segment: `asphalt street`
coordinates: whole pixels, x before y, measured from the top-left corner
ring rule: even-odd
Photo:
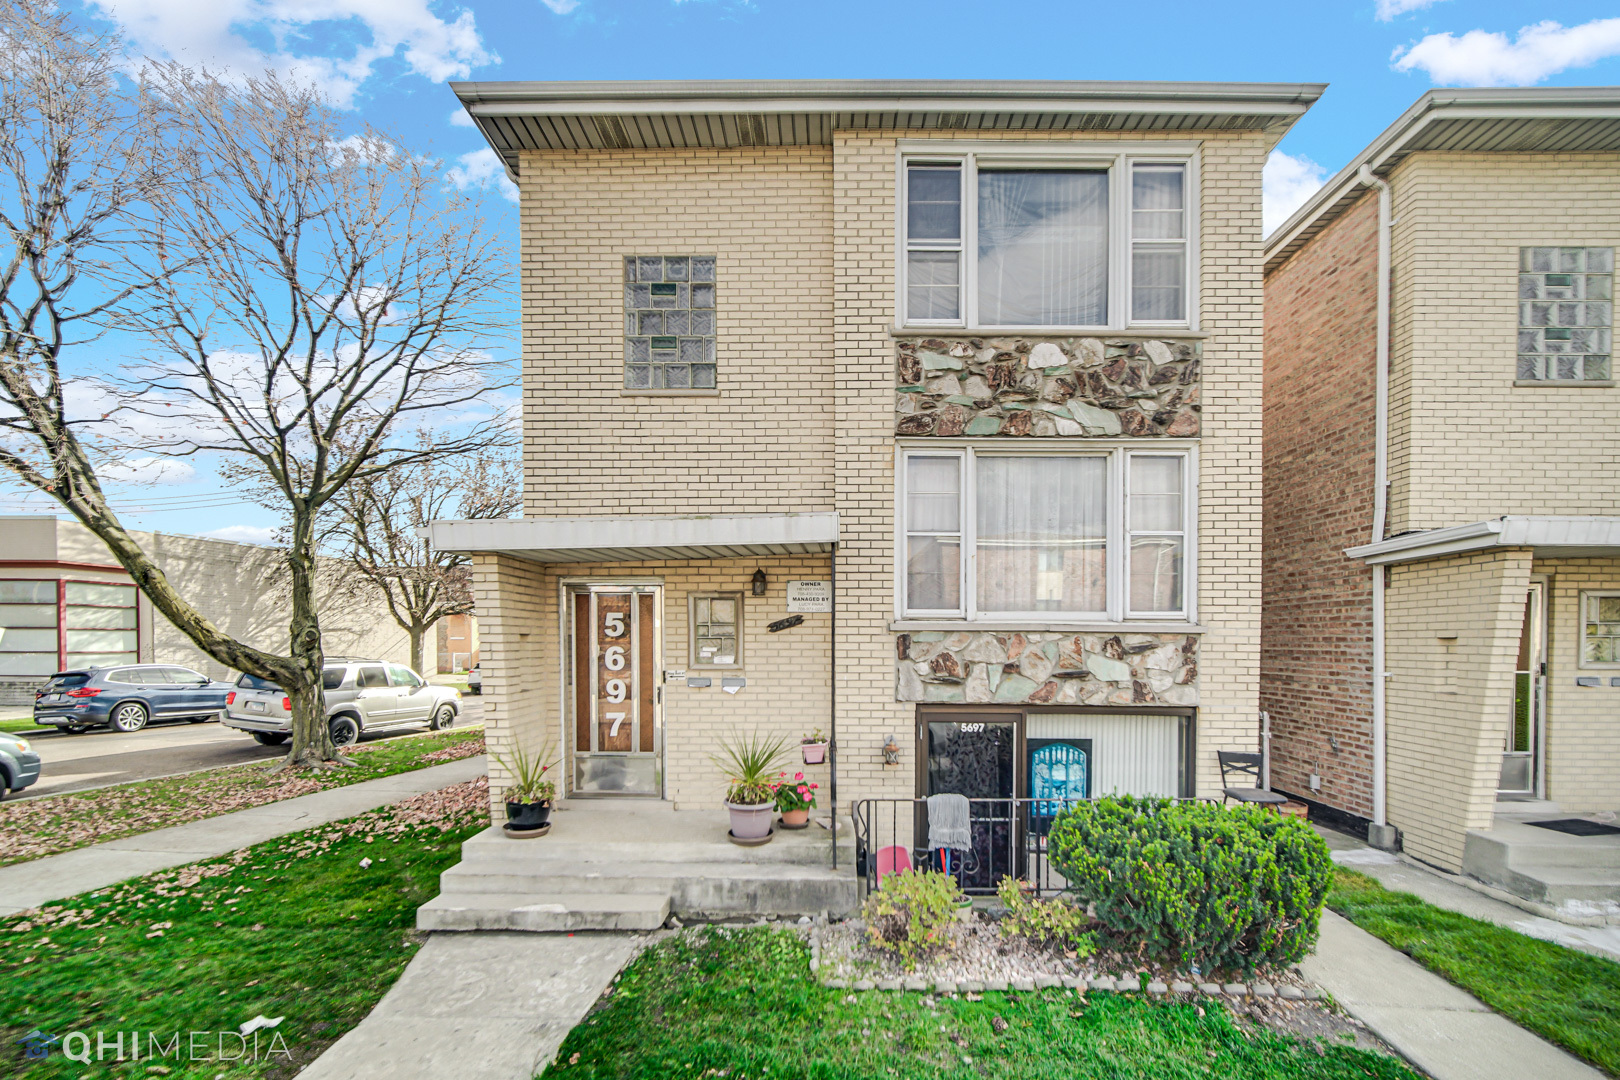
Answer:
[[[157,723],[131,735],[101,728],[77,735],[67,735],[47,726],[23,733],[43,758],[40,780],[13,799],[35,797],[278,757],[286,753],[285,747],[263,747],[249,735],[212,721],[198,725],[182,721]],[[482,702],[477,696],[464,696],[458,726],[482,721]],[[384,734],[363,736],[362,743],[422,731],[418,728],[407,728]]]

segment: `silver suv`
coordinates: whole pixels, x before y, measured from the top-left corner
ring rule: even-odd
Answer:
[[[328,658],[323,669],[322,683],[332,739],[338,747],[353,744],[363,731],[380,731],[409,726],[424,726],[437,731],[453,726],[461,709],[460,694],[454,688],[429,684],[406,666],[362,659]],[[277,685],[245,673],[241,675],[227,698],[222,724],[248,732],[263,745],[281,745],[290,738],[291,701]]]

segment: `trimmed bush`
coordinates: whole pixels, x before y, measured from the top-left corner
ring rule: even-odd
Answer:
[[[949,927],[955,920],[956,902],[961,894],[954,878],[943,873],[923,871],[885,875],[881,888],[869,895],[862,908],[869,940],[876,948],[895,953],[908,971],[914,969],[920,960],[950,944]]]
[[[1111,796],[1076,805],[1056,818],[1049,835],[1050,858],[1079,900],[1092,904],[1095,916],[1119,947],[1182,965],[1199,964],[1202,970],[1250,970],[1263,965],[1287,965],[1305,957],[1315,945],[1324,899],[1332,881],[1333,867],[1327,846],[1305,821],[1263,809]]]

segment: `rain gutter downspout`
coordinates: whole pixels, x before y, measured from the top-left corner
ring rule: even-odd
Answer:
[[[1360,166],[1357,179],[1378,191],[1378,241],[1377,258],[1374,504],[1370,543],[1378,543],[1386,536],[1388,503],[1388,428],[1391,315],[1391,258],[1392,198],[1389,183],[1375,175],[1367,164]],[[1373,825],[1368,838],[1374,846],[1393,849],[1395,837],[1387,822],[1386,684],[1390,674],[1385,669],[1385,568],[1380,565],[1372,566],[1372,628],[1373,684],[1372,689]]]

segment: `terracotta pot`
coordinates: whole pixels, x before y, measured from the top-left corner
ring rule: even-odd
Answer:
[[[781,815],[784,826],[791,827],[800,827],[808,824],[809,816],[809,808],[785,811]]]
[[[735,804],[727,801],[726,806],[729,812],[732,835],[741,840],[764,838],[770,834],[772,819],[774,815],[774,804],[770,802],[755,804]]]
[[[535,803],[506,802],[506,809],[509,822],[514,828],[523,829],[539,828],[547,823],[552,809],[552,802],[548,800]]]
[[[825,762],[828,747],[828,743],[807,743],[801,745],[803,761],[805,765],[819,765]]]

